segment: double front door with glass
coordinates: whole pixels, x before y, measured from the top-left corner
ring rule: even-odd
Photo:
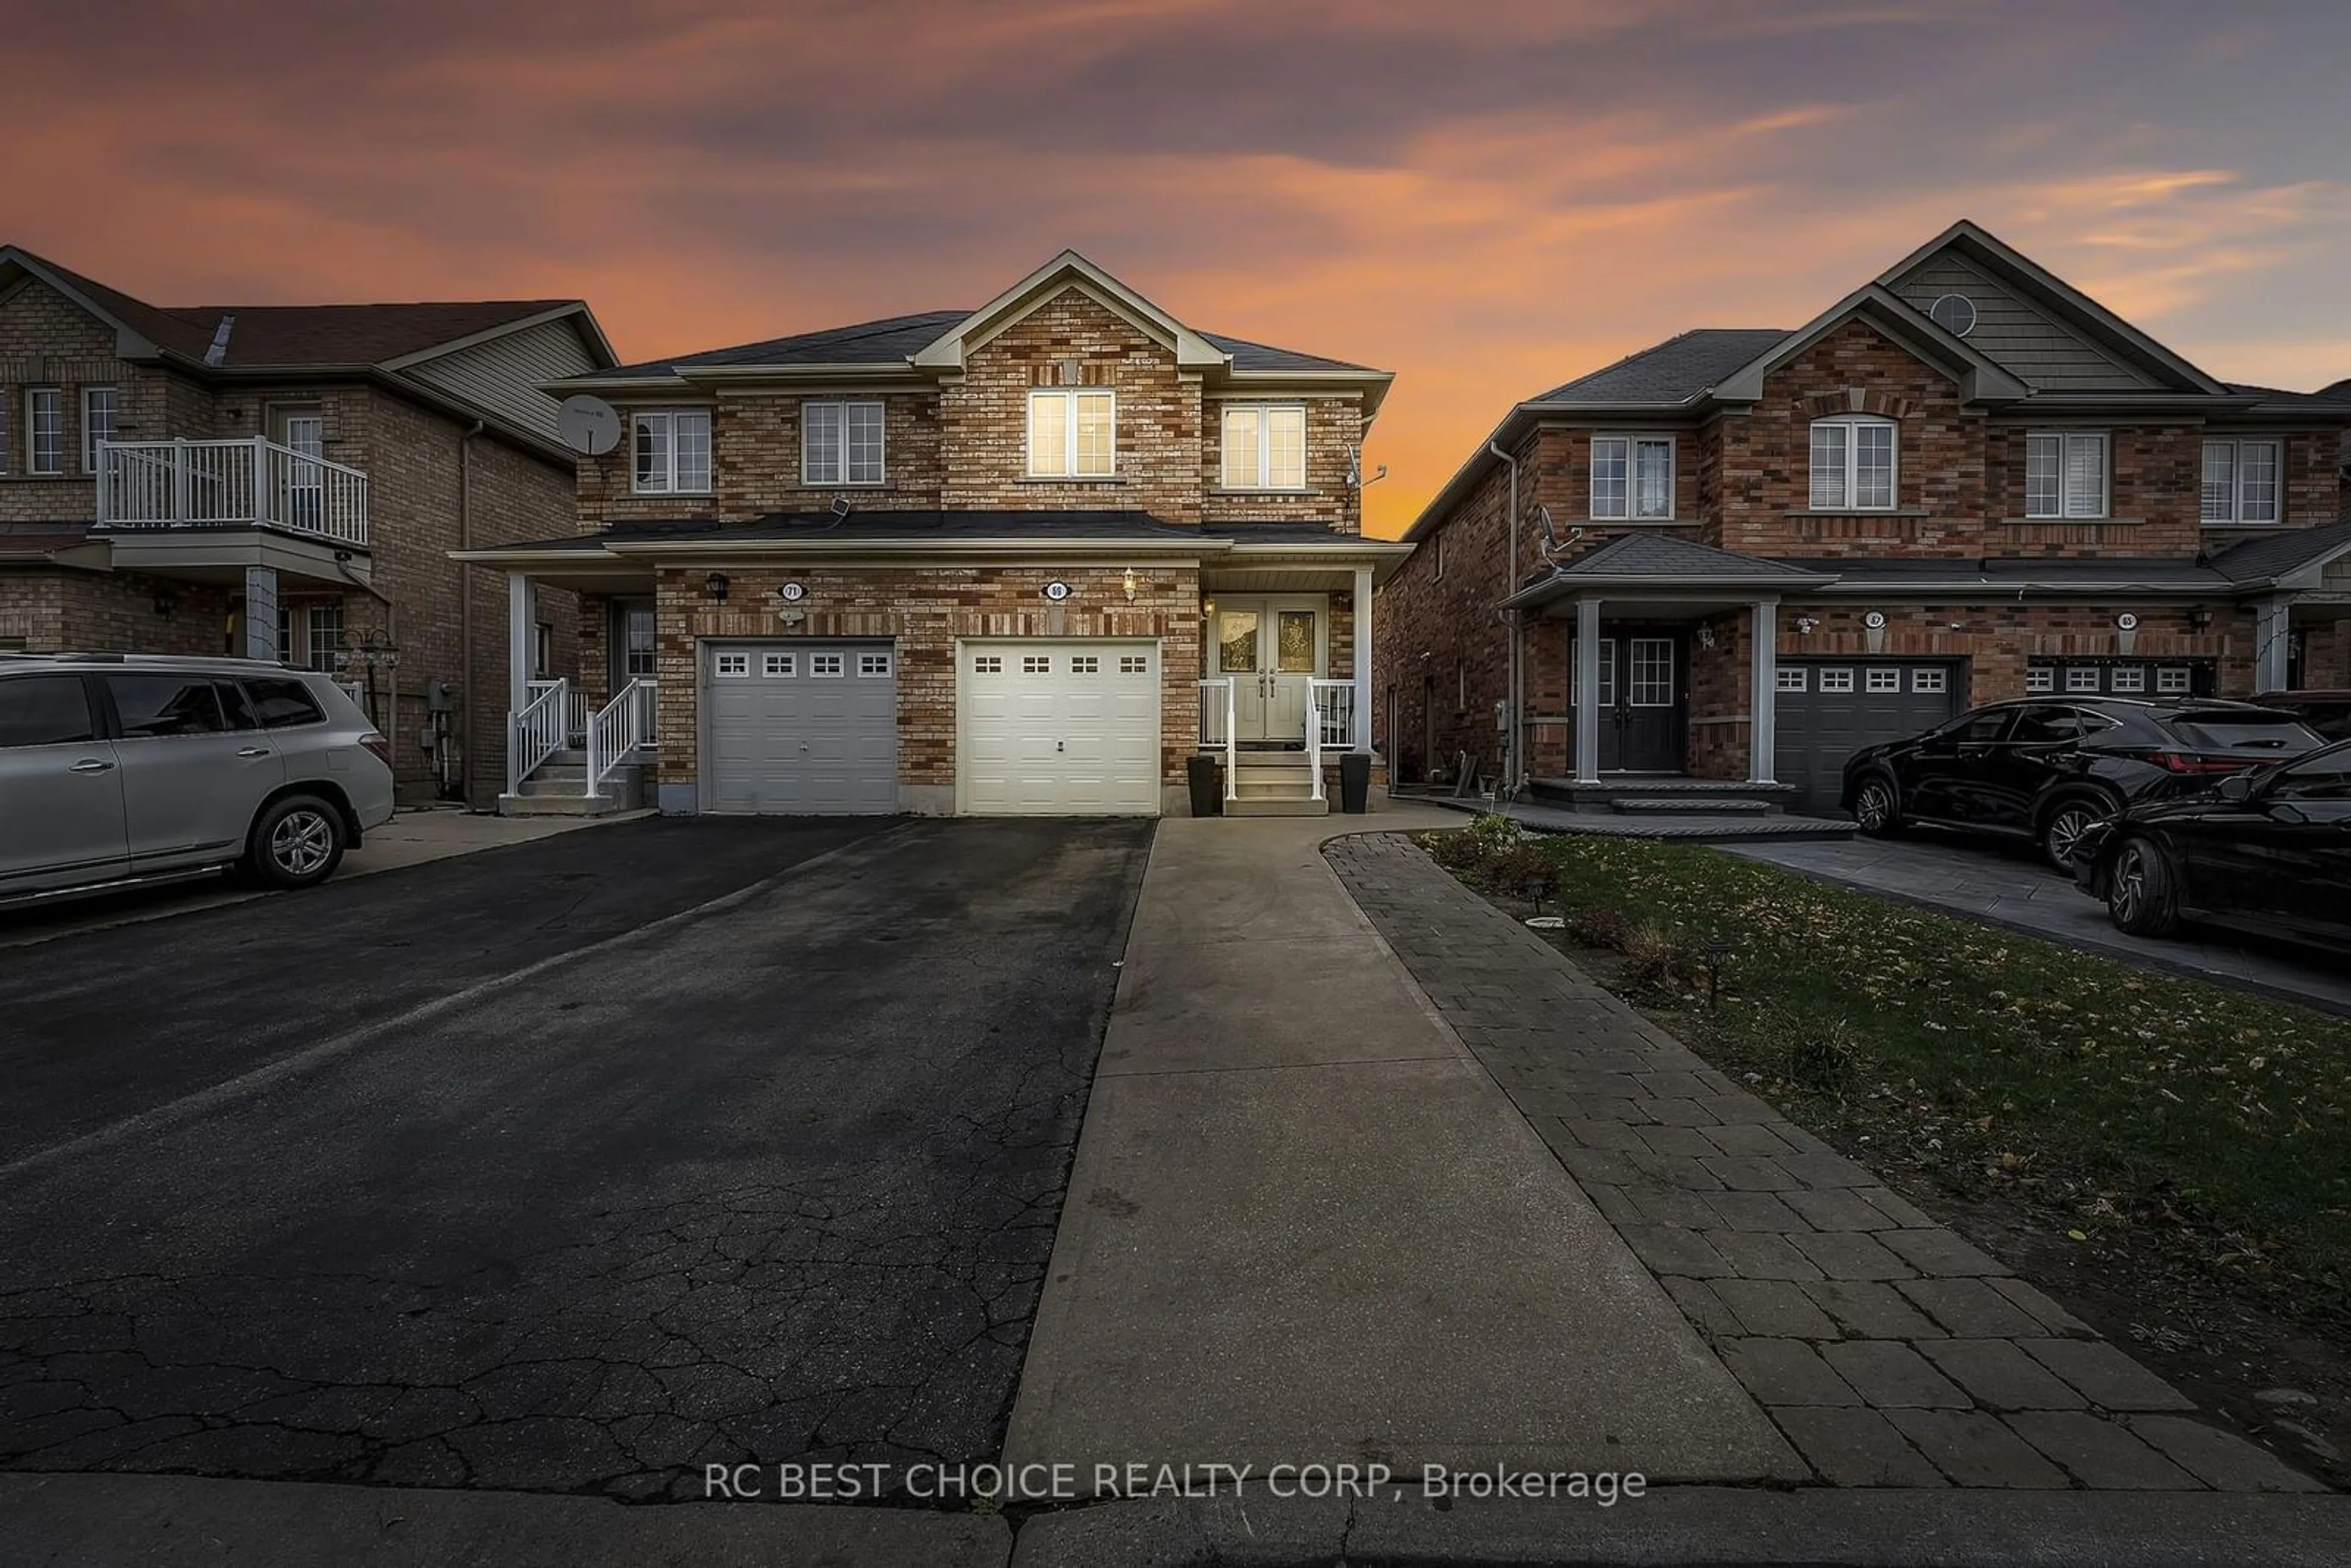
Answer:
[[[1599,647],[1599,767],[1604,771],[1679,772],[1686,762],[1687,707],[1679,640],[1672,634],[1604,627]]]
[[[1325,653],[1324,605],[1321,599],[1230,599],[1219,595],[1212,619],[1211,674],[1232,680],[1236,740],[1303,743],[1311,681],[1323,673]]]

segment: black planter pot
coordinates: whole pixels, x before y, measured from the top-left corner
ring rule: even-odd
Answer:
[[[1186,760],[1190,813],[1194,817],[1222,815],[1223,793],[1222,766],[1214,757],[1195,754]]]
[[[1341,809],[1344,814],[1362,814],[1366,812],[1372,758],[1368,753],[1350,752],[1342,755],[1340,761]]]

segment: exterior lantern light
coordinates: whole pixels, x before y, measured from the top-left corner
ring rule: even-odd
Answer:
[[[1125,598],[1131,603],[1135,600],[1138,589],[1138,580],[1133,569],[1129,568],[1123,572],[1122,585]]]
[[[2192,631],[2199,633],[2209,631],[2212,622],[2212,612],[2208,605],[2199,604],[2191,607],[2188,612],[2188,621]]]
[[[705,591],[710,598],[723,601],[726,599],[729,588],[729,579],[723,571],[713,570],[705,577]]]

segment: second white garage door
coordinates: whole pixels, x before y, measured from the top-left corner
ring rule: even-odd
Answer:
[[[1050,639],[1012,642],[966,642],[958,649],[958,810],[986,815],[1156,815],[1160,809],[1160,649],[1151,642]]]

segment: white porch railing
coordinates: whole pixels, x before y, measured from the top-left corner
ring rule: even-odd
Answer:
[[[656,683],[642,679],[634,679],[587,722],[585,738],[585,794],[594,797],[606,779],[640,748],[652,742],[656,707]]]
[[[524,708],[510,716],[507,793],[518,793],[521,782],[566,745],[570,693],[568,680],[559,680],[549,683],[533,683],[538,687]]]
[[[268,526],[364,548],[369,544],[369,480],[365,473],[260,437],[228,440],[99,444],[96,517],[100,527],[120,529]]]
[[[1313,690],[1316,684],[1310,682],[1304,728],[1305,747],[1311,800],[1321,801],[1325,799],[1321,758],[1322,747],[1322,715],[1318,705],[1322,694]]]
[[[1315,678],[1309,682],[1309,714],[1319,716],[1319,719],[1310,718],[1310,728],[1320,728],[1316,737],[1322,748],[1343,750],[1353,749],[1357,745],[1354,684],[1350,680]]]
[[[1204,751],[1222,749],[1225,760],[1225,800],[1238,799],[1238,757],[1235,677],[1228,676],[1198,680],[1199,747]]]
[[[584,690],[569,689],[561,715],[565,745],[583,744],[590,716],[588,695]],[[568,685],[568,681],[535,680],[526,682],[528,693],[534,699],[559,685]]]

